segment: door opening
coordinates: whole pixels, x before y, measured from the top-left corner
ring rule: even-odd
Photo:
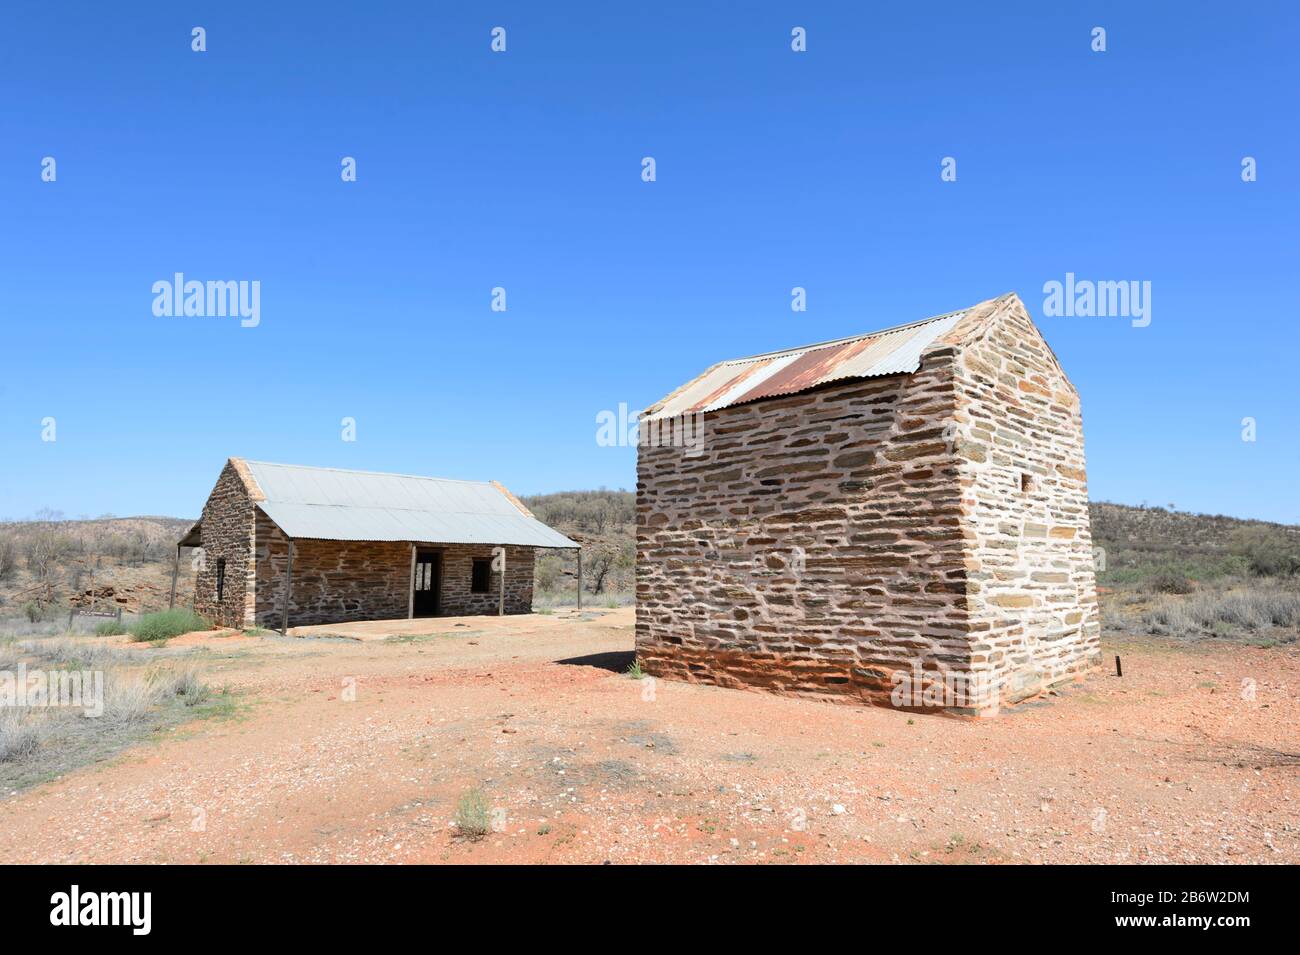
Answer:
[[[413,617],[435,617],[440,611],[441,570],[441,552],[417,550],[414,568],[413,593]]]

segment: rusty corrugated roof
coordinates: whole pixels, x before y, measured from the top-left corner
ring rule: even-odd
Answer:
[[[916,322],[848,338],[722,362],[712,367],[647,410],[642,420],[664,419],[691,413],[706,412],[765,398],[793,394],[838,380],[914,372],[920,367],[920,356],[926,347],[953,328],[969,308]]]

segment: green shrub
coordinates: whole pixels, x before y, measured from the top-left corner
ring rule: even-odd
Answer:
[[[1260,526],[1240,528],[1233,534],[1230,546],[1233,552],[1245,558],[1252,573],[1258,576],[1284,576],[1300,573],[1300,538],[1291,536],[1279,528]]]
[[[94,629],[95,636],[116,636],[125,634],[128,632],[125,626],[117,620],[110,620],[99,623]]]
[[[34,623],[40,622],[43,618],[44,614],[43,608],[35,601],[29,601],[23,606],[23,611],[29,622]]]
[[[1158,571],[1149,578],[1146,583],[1148,588],[1153,591],[1159,593],[1184,595],[1192,593],[1195,588],[1193,583],[1183,572],[1170,568],[1165,568]]]
[[[188,608],[176,608],[143,616],[129,629],[134,640],[144,642],[164,640],[193,631],[210,629],[211,625],[209,621]]]
[[[455,812],[454,821],[460,837],[474,841],[482,839],[490,830],[490,808],[486,797],[480,789],[472,789],[465,793],[459,801]]]

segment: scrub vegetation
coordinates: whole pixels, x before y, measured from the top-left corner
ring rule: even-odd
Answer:
[[[133,640],[144,642],[154,642],[166,640],[185,633],[210,629],[212,624],[200,615],[187,608],[176,608],[145,615],[129,629]]]
[[[0,800],[88,764],[106,760],[149,735],[195,718],[228,715],[235,709],[229,693],[211,689],[184,654],[159,660],[155,651],[111,645],[93,638],[45,638],[0,642],[0,674],[9,674],[3,692],[14,693],[18,673],[33,674],[79,674],[81,695],[77,705],[5,705],[0,705]]]
[[[1104,631],[1115,633],[1143,634],[1184,640],[1225,639],[1265,645],[1291,643],[1300,638],[1300,527],[1239,520],[1231,517],[1187,514],[1160,507],[1133,507],[1101,503],[1091,505],[1093,537],[1104,558],[1104,568],[1097,573]]]

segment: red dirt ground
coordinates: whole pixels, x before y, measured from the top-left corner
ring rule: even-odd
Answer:
[[[241,703],[237,718],[192,723],[32,791],[0,795],[0,862],[614,862],[989,862],[1300,862],[1300,794],[1296,735],[1300,657],[1296,649],[1136,644],[1106,650],[1123,653],[1124,677],[1100,671],[1057,697],[977,721],[659,681],[651,685],[596,666],[556,662],[601,653],[596,662],[620,669],[631,659],[633,612],[422,621],[424,636],[406,642],[197,635],[179,639],[211,686],[228,685]],[[496,811],[497,829],[477,843],[461,839],[451,823],[459,797],[477,786]]]

